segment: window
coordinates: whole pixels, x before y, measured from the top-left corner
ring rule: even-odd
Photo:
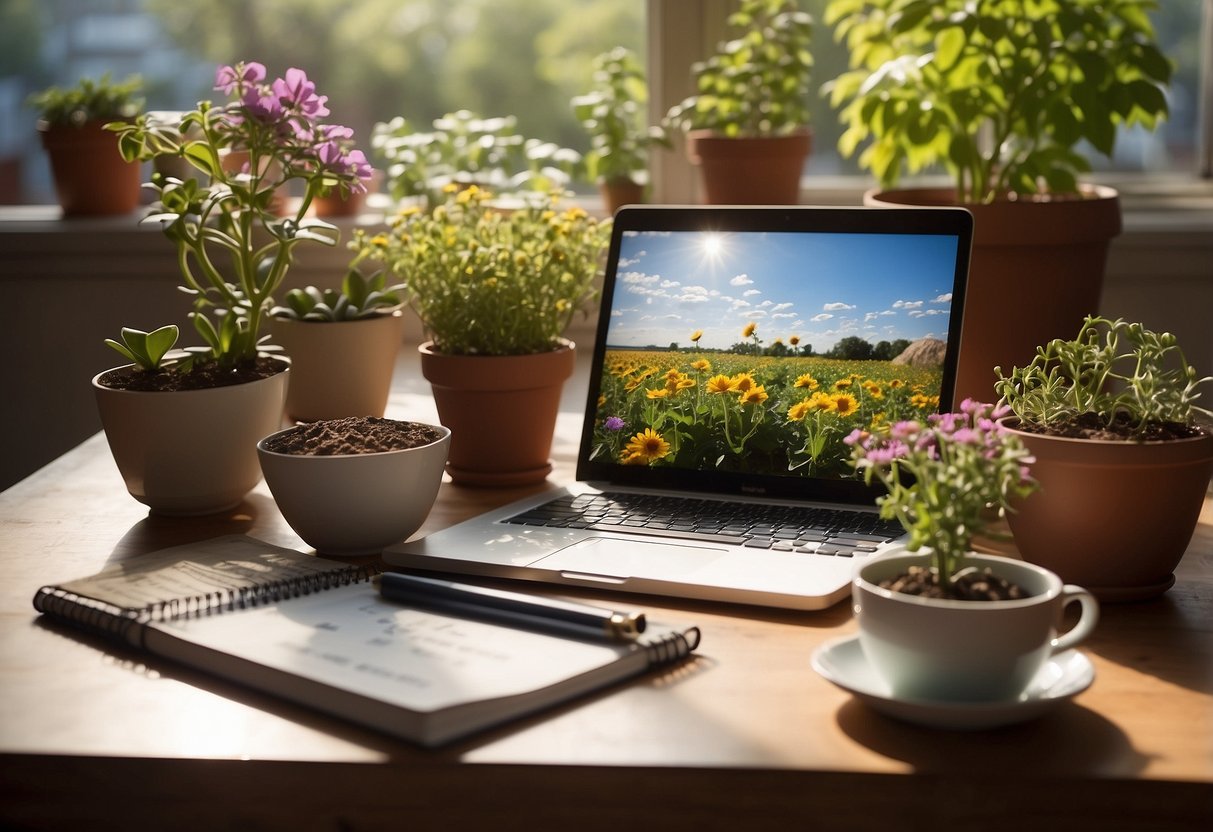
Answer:
[[[294,65],[304,67],[331,101],[335,120],[353,127],[361,145],[368,146],[371,124],[399,115],[421,123],[463,107],[485,116],[514,114],[522,134],[582,150],[588,141],[571,115],[569,98],[585,90],[592,56],[620,44],[647,58],[652,92],[651,119],[690,92],[690,63],[708,53],[725,34],[724,20],[736,0],[315,0],[306,4],[279,0],[213,0],[207,3],[182,3],[177,0],[6,0],[0,11],[0,202],[52,202],[53,193],[25,97],[50,84],[70,84],[84,76],[143,74],[147,84],[149,109],[184,109],[211,95],[214,66],[242,58],[262,60],[275,73]],[[1158,132],[1126,131],[1120,138],[1114,160],[1091,156],[1099,171],[1208,175],[1210,151],[1202,147],[1201,118],[1212,119],[1213,82],[1200,74],[1213,75],[1213,0],[1161,0],[1153,18],[1165,50],[1178,64],[1170,92],[1172,116]],[[814,94],[811,102],[815,139],[806,174],[820,178],[859,174],[853,159],[841,159],[835,148],[841,129],[826,100]],[[827,0],[801,0],[817,20],[814,79],[821,84],[845,70],[848,55],[823,22]],[[680,153],[666,153],[653,164],[662,199],[688,200],[691,175]],[[1212,130],[1204,129],[1203,142],[1213,142]]]
[[[521,134],[583,151],[589,141],[571,113],[570,98],[586,90],[593,56],[618,45],[626,46],[643,55],[644,0],[316,0],[306,3],[283,0],[213,0],[203,3],[182,3],[177,0],[5,0],[0,27],[0,64],[0,158],[21,162],[23,193],[0,201],[50,202],[54,199],[26,96],[49,85],[69,85],[84,77],[143,75],[149,109],[183,110],[201,99],[218,97],[212,90],[215,66],[243,59],[261,61],[274,75],[301,66],[329,99],[334,121],[354,128],[359,145],[369,152],[370,126],[398,115],[423,125],[455,109],[469,109],[483,116],[515,115]],[[17,58],[15,48],[34,43]]]
[[[1098,172],[1164,174],[1182,177],[1210,176],[1213,128],[1201,129],[1201,118],[1213,121],[1213,54],[1213,0],[1159,0],[1158,7],[1151,16],[1163,51],[1175,61],[1176,68],[1169,91],[1170,118],[1154,134],[1138,129],[1121,131],[1114,158],[1108,161],[1094,152],[1088,156]],[[665,87],[657,91],[666,98],[652,102],[655,114],[690,93],[688,63],[709,53],[725,34],[724,19],[732,5],[728,0],[703,0],[694,4],[673,0],[649,0],[650,74],[665,81]],[[841,129],[836,115],[821,96],[811,96],[811,110],[814,145],[805,173],[810,176],[836,177],[860,174],[854,159],[842,159],[835,148]],[[834,41],[823,13],[830,0],[801,0],[817,24],[814,36],[814,83],[823,84],[847,68],[847,51]],[[693,186],[677,160],[667,160],[659,176],[669,201],[690,199]]]

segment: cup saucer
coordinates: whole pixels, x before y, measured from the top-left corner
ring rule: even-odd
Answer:
[[[1036,717],[1087,689],[1094,680],[1094,667],[1083,653],[1073,649],[1056,654],[1048,660],[1026,690],[1016,699],[985,702],[961,702],[906,699],[894,696],[888,684],[868,664],[856,634],[833,640],[820,646],[812,655],[812,667],[822,676],[840,688],[853,694],[875,710],[900,720],[932,727],[962,730],[985,729],[1022,722]]]

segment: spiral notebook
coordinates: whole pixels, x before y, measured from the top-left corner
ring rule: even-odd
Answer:
[[[686,656],[698,645],[699,631],[650,626],[635,642],[571,638],[394,604],[381,598],[365,568],[266,544],[246,536],[234,535],[168,549],[111,566],[91,577],[39,589],[33,601],[37,611],[97,633],[116,637],[134,647],[423,745],[435,746],[557,704]]]

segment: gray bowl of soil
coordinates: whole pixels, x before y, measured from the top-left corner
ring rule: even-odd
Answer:
[[[324,555],[375,555],[388,546],[408,538],[423,524],[437,495],[448,453],[451,431],[441,426],[371,417],[354,417],[302,424],[273,434],[258,442],[257,449],[265,480],[288,525],[308,544]]]

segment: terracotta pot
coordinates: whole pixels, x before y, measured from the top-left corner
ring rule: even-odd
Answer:
[[[458,485],[510,486],[540,482],[551,472],[550,452],[563,384],[572,374],[575,362],[575,344],[562,338],[562,347],[552,352],[512,356],[483,356],[447,355],[434,351],[432,341],[419,345],[422,373],[431,384],[441,423],[453,430],[447,471]]]
[[[90,121],[79,127],[54,125],[40,130],[42,143],[50,162],[57,196],[65,217],[115,215],[129,214],[138,207],[140,194],[140,165],[136,162],[125,162],[119,153],[117,134],[105,130],[102,121]]]
[[[1019,502],[1007,517],[1016,547],[1024,559],[1057,572],[1065,581],[1082,584],[1103,601],[1138,600],[1162,594],[1174,583],[1173,571],[1190,543],[1213,471],[1213,435],[1175,441],[1138,443],[1060,438],[1015,430],[1013,420],[1007,427],[1020,438],[1035,457],[1030,473],[1041,484],[1038,492]]]
[[[690,161],[699,167],[707,204],[795,204],[799,202],[800,182],[805,162],[811,149],[811,132],[805,129],[787,135],[764,137],[725,137],[708,130],[691,130],[687,136],[687,154]]]
[[[311,213],[318,218],[333,217],[353,217],[361,215],[366,209],[369,196],[373,193],[378,192],[383,176],[382,171],[374,170],[370,181],[366,184],[368,188],[364,191],[350,193],[348,197],[342,198],[339,189],[334,188],[327,194],[315,196],[312,203]]]
[[[631,204],[640,204],[644,202],[645,194],[645,186],[627,177],[617,177],[599,181],[598,188],[608,214],[613,216],[620,207]]]
[[[974,215],[974,235],[954,403],[970,398],[993,402],[996,365],[1008,374],[1013,366],[1025,366],[1034,357],[1037,346],[1056,338],[1072,338],[1079,330],[1086,316],[1098,312],[1109,243],[1121,230],[1121,211],[1117,192],[1109,187],[1093,186],[1084,189],[1085,198],[1042,202],[1020,201],[962,205]],[[865,205],[928,206],[956,205],[952,189],[908,189],[869,192],[863,197]]]
[[[208,389],[176,392],[141,392],[109,389],[99,384],[100,373],[92,381],[103,425],[112,453],[130,494],[157,514],[184,516],[216,513],[235,507],[262,478],[255,445],[260,439],[280,428],[289,371],[284,361],[282,373],[252,382]]]
[[[405,540],[420,528],[431,510],[441,484],[451,432],[442,427],[443,437],[427,445],[374,453],[327,455],[302,455],[271,452],[264,447],[272,435],[257,443],[257,450],[268,487],[287,522],[302,540],[322,554],[345,556],[379,554],[385,547]]]
[[[296,421],[313,421],[354,416],[384,416],[395,364],[403,338],[403,314],[397,311],[392,314],[351,321],[325,322],[272,318],[269,326],[274,342],[282,346],[292,362],[290,383],[287,392],[285,410],[287,417]]]

